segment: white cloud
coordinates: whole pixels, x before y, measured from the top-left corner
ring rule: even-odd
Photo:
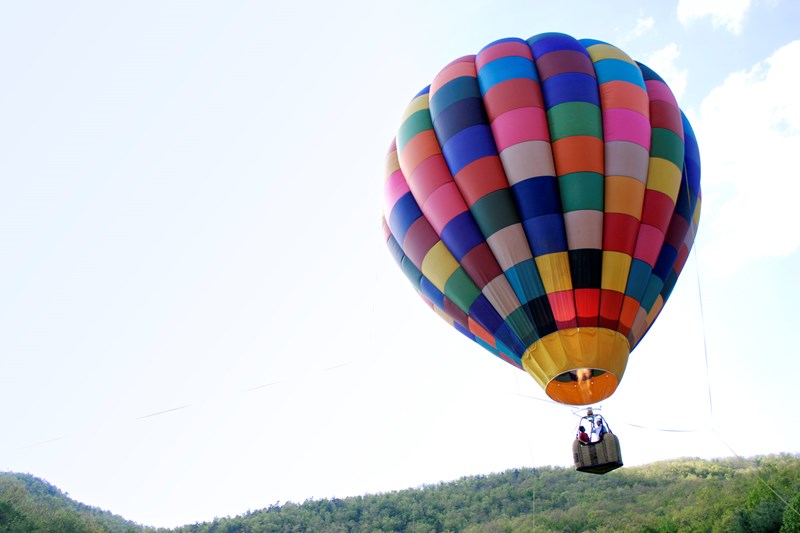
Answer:
[[[711,17],[713,27],[723,27],[735,34],[741,33],[744,17],[751,4],[751,0],[679,0],[677,11],[678,19],[685,27],[695,20],[707,17]]]
[[[628,43],[644,35],[652,30],[655,25],[655,19],[651,16],[645,16],[644,11],[640,10],[638,17],[636,21],[635,27],[626,32],[624,35],[617,39],[617,43],[622,44]]]
[[[688,71],[679,69],[676,65],[676,61],[680,54],[677,44],[671,43],[652,54],[643,62],[661,76],[671,89],[677,100],[680,101],[686,89],[688,76]]]
[[[701,231],[705,244],[703,256],[717,272],[731,272],[746,261],[762,257],[785,256],[800,248],[800,210],[796,204],[800,189],[800,166],[797,161],[800,153],[800,101],[796,96],[798,77],[795,66],[800,63],[800,39],[780,48],[769,58],[753,67],[750,71],[733,73],[702,102],[699,113],[693,122],[700,146],[703,170],[704,207]]]
[[[636,27],[631,33],[631,38],[635,38],[642,35],[654,27],[654,17],[641,17],[637,19]]]

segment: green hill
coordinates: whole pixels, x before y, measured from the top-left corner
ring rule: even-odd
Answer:
[[[456,481],[382,494],[277,505],[236,517],[180,527],[174,533],[273,532],[474,532],[600,532],[625,531],[648,532],[800,532],[800,455],[781,455],[754,458],[713,460],[682,459],[620,469],[604,476],[581,474],[565,468],[523,468],[490,475],[466,477]],[[68,532],[93,532],[166,531],[144,527],[112,514],[75,502],[49,483],[25,474],[0,473],[0,533],[41,531]]]
[[[141,526],[105,511],[76,502],[57,488],[45,481],[27,474],[9,473],[0,473],[0,533],[77,532],[137,532],[142,530]]]

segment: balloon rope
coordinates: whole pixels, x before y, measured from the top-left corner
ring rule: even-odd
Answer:
[[[699,305],[701,328],[703,343],[703,347],[706,375],[706,379],[708,398],[709,416],[712,422],[713,427],[713,417],[714,419],[709,363],[707,341],[704,314],[699,267],[699,262],[697,250],[697,244],[695,241],[693,248],[693,252],[695,257],[698,299]],[[697,231],[694,228],[694,222],[692,222],[693,231]]]
[[[700,272],[700,264],[698,256],[697,229],[694,219],[694,213],[690,213],[689,222],[692,235],[692,250],[695,260],[696,281],[700,315],[700,322],[703,341],[703,348],[705,364],[707,389],[708,395],[709,417],[713,426],[713,406],[709,367],[708,358],[708,352],[702,294]],[[688,173],[684,170],[682,175],[685,186],[687,201],[689,206],[691,206],[691,197],[688,179]]]
[[[792,504],[783,497],[759,474],[758,470],[754,470],[755,474],[759,481],[765,485],[774,495],[784,503],[786,507],[799,516],[800,516],[800,510],[796,509]],[[715,429],[714,432],[722,443],[741,461],[746,465],[749,463],[737,453],[722,437]]]
[[[714,428],[713,419],[714,418],[711,385],[708,357],[708,351],[704,315],[699,266],[700,264],[698,257],[696,237],[697,233],[697,227],[694,222],[693,212],[690,221],[690,228],[692,232],[693,246],[693,250],[696,266],[696,271],[697,287],[702,333],[708,395],[709,412],[709,416],[711,420],[711,428],[713,432],[726,447],[741,461],[745,464],[748,464],[746,460],[740,456]],[[755,474],[759,481],[766,487],[791,510],[800,517],[800,511],[793,506],[774,489],[756,470]],[[683,176],[686,186],[686,191],[687,199],[691,206],[691,197],[689,191],[688,176],[684,170]]]
[[[530,457],[530,463],[532,471],[531,496],[531,531],[535,531],[535,516],[536,508],[535,504],[536,492],[536,472],[534,448],[533,441],[529,432],[526,432],[528,436],[528,445]],[[514,374],[516,393],[514,394],[531,399],[548,403],[552,403],[556,405],[562,405],[554,402],[533,397],[529,395],[520,392],[520,388],[519,373],[515,372]]]
[[[535,531],[536,513],[535,501],[536,495],[536,485],[537,481],[536,474],[536,470],[534,460],[534,455],[533,444],[529,436],[529,449],[531,458],[532,472],[532,482],[531,509],[531,531]]]

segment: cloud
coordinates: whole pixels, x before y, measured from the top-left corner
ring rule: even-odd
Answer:
[[[677,11],[678,18],[682,25],[687,26],[695,20],[711,16],[713,28],[723,27],[736,35],[741,33],[744,17],[751,4],[751,0],[679,0]]]
[[[630,38],[634,38],[638,37],[642,35],[654,27],[654,17],[639,17],[636,22],[636,26],[630,34]]]
[[[800,186],[800,101],[796,96],[796,65],[800,63],[800,39],[779,49],[770,57],[747,71],[733,73],[704,99],[697,114],[692,120],[700,147],[703,170],[704,209],[700,232],[704,243],[703,257],[713,266],[715,272],[730,273],[747,261],[765,257],[783,257],[800,248],[800,211],[796,202]]]
[[[644,35],[653,29],[655,25],[655,19],[651,16],[645,16],[644,11],[640,10],[639,15],[636,21],[635,27],[631,29],[616,40],[620,44],[626,44]]]
[[[678,47],[676,43],[670,43],[663,48],[651,54],[643,63],[659,74],[669,86],[672,90],[677,100],[680,101],[686,89],[688,76],[688,71],[679,69],[676,65],[676,61],[680,55]]]

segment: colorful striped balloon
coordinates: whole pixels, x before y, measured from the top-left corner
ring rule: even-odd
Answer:
[[[685,263],[695,235],[700,211],[700,164],[696,138],[668,86],[657,74],[608,43],[548,32],[525,40],[513,38],[493,42],[478,53],[449,63],[409,104],[387,158],[383,225],[388,246],[400,266],[424,300],[456,329],[505,361],[527,371],[555,401],[583,406],[606,398],[615,391],[623,375],[629,355],[661,311]]]

